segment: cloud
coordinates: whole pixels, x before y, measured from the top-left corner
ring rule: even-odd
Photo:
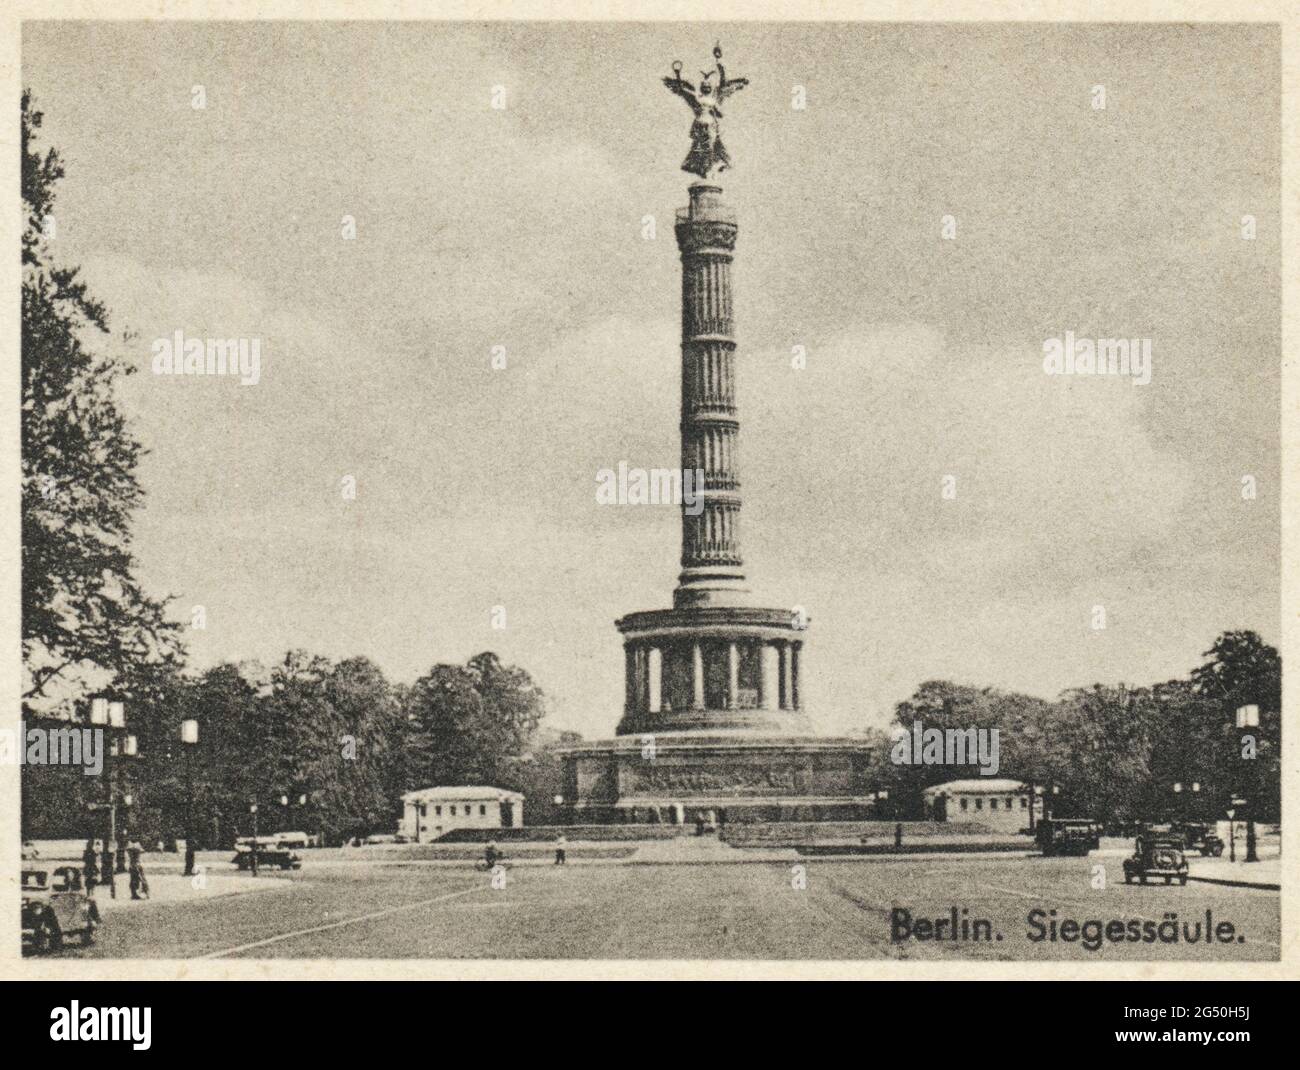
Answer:
[[[438,659],[465,657],[488,646],[534,670],[555,699],[558,720],[596,736],[613,730],[622,693],[617,615],[670,604],[680,529],[675,510],[597,507],[594,474],[602,467],[675,463],[679,382],[676,320],[610,316],[558,332],[551,343],[516,353],[504,371],[492,372],[486,358],[429,368],[428,380],[384,374],[382,361],[361,358],[370,340],[326,309],[275,307],[251,281],[220,273],[174,272],[161,283],[141,265],[120,258],[88,262],[87,276],[121,321],[140,333],[141,360],[154,333],[258,333],[269,341],[260,386],[135,376],[130,388],[142,436],[155,452],[146,469],[150,500],[137,539],[146,576],[189,603],[210,605],[209,631],[190,635],[197,660],[278,656],[281,647],[303,644],[337,656],[364,652],[405,680]],[[808,652],[808,703],[822,728],[844,732],[882,715],[922,679],[941,675],[1051,691],[1088,678],[1086,618],[1107,570],[1130,578],[1161,556],[1191,474],[1146,432],[1147,391],[1101,377],[1081,381],[1043,375],[1040,354],[949,345],[941,333],[915,323],[849,329],[809,351],[807,369],[795,372],[785,351],[740,352],[746,562],[755,591],[775,606],[804,605],[815,619]],[[505,604],[512,627],[493,633],[485,624],[493,605]],[[336,482],[343,472],[358,476],[358,500],[343,501]],[[940,495],[946,475],[956,476],[956,500]],[[1045,672],[1042,647],[1056,651]]]

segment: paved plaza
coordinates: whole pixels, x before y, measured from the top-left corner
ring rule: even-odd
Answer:
[[[1170,961],[1273,960],[1279,955],[1279,895],[1267,889],[1191,882],[1188,886],[1124,886],[1117,857],[1050,859],[1027,856],[778,859],[735,850],[736,861],[717,861],[706,851],[695,861],[639,861],[636,856],[590,856],[558,868],[541,857],[519,857],[505,869],[504,887],[467,861],[374,863],[334,853],[308,854],[302,871],[251,878],[227,872],[214,854],[203,890],[189,895],[179,870],[156,869],[151,882],[163,891],[154,902],[131,903],[108,911],[95,947],[66,949],[61,956],[173,958],[488,958],[801,959]],[[1169,923],[1204,931],[1207,910],[1214,930],[1231,923],[1231,942],[1149,942],[1106,942],[1091,951],[1078,939],[1062,939],[1067,922]],[[928,938],[890,940],[900,910],[908,910],[913,925]],[[988,939],[960,939],[964,922],[988,921]],[[1105,867],[1106,887],[1095,889],[1098,865]],[[956,940],[948,921],[957,910]]]

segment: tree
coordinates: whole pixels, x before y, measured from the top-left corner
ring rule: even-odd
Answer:
[[[273,802],[282,796],[288,798],[290,810],[279,818],[332,841],[396,827],[400,806],[404,720],[396,694],[376,665],[361,656],[335,663],[294,650],[272,671],[270,693],[266,698],[273,756],[263,791]]]
[[[500,784],[509,773],[509,758],[519,758],[526,752],[546,709],[544,696],[525,670],[502,664],[496,655],[487,651],[471,659],[465,666],[438,664],[413,685],[408,696],[409,750],[407,789],[435,785]]]
[[[54,265],[49,251],[56,184],[65,172],[54,148],[41,153],[36,144],[43,117],[24,91],[21,103],[21,187],[25,213],[21,316],[22,574],[21,601],[25,676],[24,700],[51,702],[51,684],[60,679],[76,698],[77,678],[96,671],[110,682],[131,674],[146,663],[175,660],[179,646],[179,629],[164,619],[164,604],[149,597],[136,578],[131,545],[131,520],[143,497],[135,472],[144,450],[129,430],[114,393],[121,377],[134,371],[118,357],[95,351],[85,339],[108,333],[106,310],[78,279],[78,269]]]
[[[1217,637],[1210,649],[1202,655],[1206,660],[1192,671],[1191,678],[1198,692],[1232,706],[1254,703],[1261,707],[1261,716],[1281,712],[1281,659],[1277,650],[1266,643],[1254,631],[1227,631]]]
[[[1055,748],[1062,797],[1057,800],[1057,816],[1091,818],[1106,822],[1129,819],[1150,813],[1152,791],[1158,787],[1153,778],[1154,740],[1159,711],[1150,689],[1098,684],[1065,692],[1058,706]]]
[[[269,778],[266,766],[272,751],[271,727],[264,715],[263,697],[269,688],[265,672],[259,664],[236,665],[228,663],[217,666],[190,680],[174,717],[179,732],[179,722],[187,717],[199,720],[199,741],[194,755],[194,820],[197,838],[211,847],[229,847],[248,820],[248,801],[260,792]],[[180,743],[168,746],[176,753]]]
[[[1205,659],[1191,674],[1196,692],[1217,711],[1219,743],[1217,764],[1224,772],[1224,784],[1219,790],[1225,799],[1241,793],[1250,801],[1249,821],[1279,819],[1281,802],[1281,659],[1277,650],[1252,631],[1223,632],[1203,655]],[[1236,729],[1236,710],[1245,704],[1259,707],[1259,726],[1248,730]]]
[[[1032,785],[1052,779],[1059,766],[1052,743],[1053,704],[1024,694],[934,680],[923,682],[909,699],[896,705],[895,720],[897,727],[910,733],[914,722],[920,722],[925,729],[981,729],[998,732],[999,776],[1019,778]],[[932,784],[979,775],[974,769],[943,765],[895,767],[890,774],[876,760],[879,786],[889,789],[895,812],[919,817],[923,810],[922,791]]]

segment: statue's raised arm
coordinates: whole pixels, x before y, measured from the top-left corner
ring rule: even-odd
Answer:
[[[668,89],[685,100],[692,109],[693,113],[698,116],[701,112],[703,107],[698,98],[695,86],[681,77],[682,63],[676,60],[672,65],[673,77],[663,77],[663,82]]]
[[[720,42],[716,42],[713,51],[719,83],[716,96],[717,103],[721,103],[734,93],[744,88],[749,84],[747,78],[737,78],[728,80],[722,61],[722,53]]]
[[[689,82],[681,78],[679,73],[676,77],[664,77],[663,82],[668,89],[686,101],[694,113],[698,116],[702,110],[702,106],[698,100],[694,86]]]
[[[720,57],[716,65],[719,81],[717,92],[717,102],[720,104],[733,94],[744,88],[749,84],[747,78],[736,78],[728,80],[723,66]]]

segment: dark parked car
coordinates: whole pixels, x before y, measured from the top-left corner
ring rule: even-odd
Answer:
[[[53,867],[52,871],[28,869],[22,871],[22,938],[24,946],[31,945],[35,951],[59,950],[67,936],[80,935],[83,946],[91,945],[100,917],[97,906],[83,888],[81,871],[75,865]]]
[[[252,870],[255,851],[258,868],[269,867],[277,867],[283,870],[290,869],[300,869],[302,860],[294,851],[271,844],[259,843],[255,846],[237,845],[235,856],[232,860],[240,870]]]
[[[1224,841],[1218,836],[1214,825],[1201,823],[1184,823],[1179,827],[1184,836],[1185,850],[1198,850],[1202,856],[1209,856],[1218,857],[1222,855],[1225,847]]]
[[[1188,880],[1188,866],[1184,851],[1184,842],[1181,835],[1144,835],[1137,838],[1134,854],[1123,861],[1124,883],[1132,883],[1135,877],[1142,884],[1146,884],[1149,877],[1156,878],[1163,877],[1167,885],[1176,879],[1184,886]]]

